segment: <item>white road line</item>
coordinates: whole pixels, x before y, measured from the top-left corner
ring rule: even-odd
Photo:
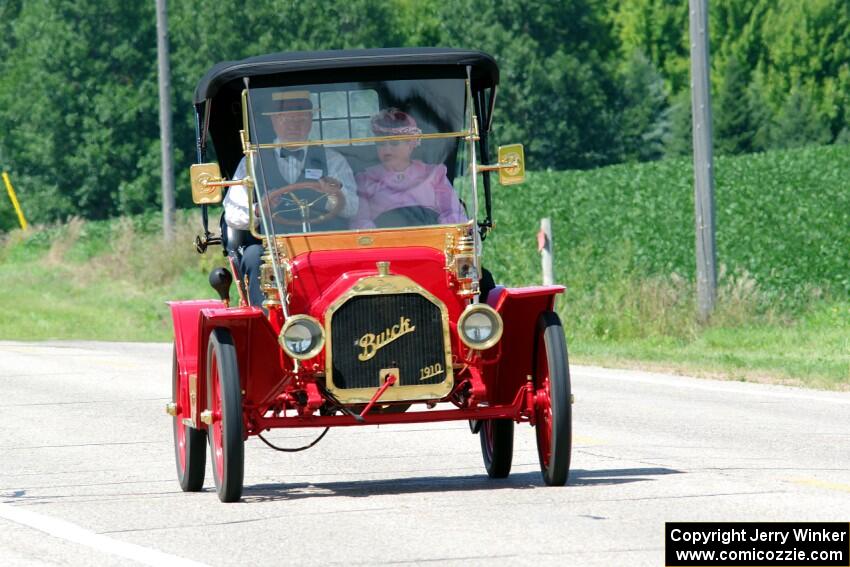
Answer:
[[[157,567],[163,566],[208,567],[204,563],[188,560],[174,555],[130,543],[122,542],[91,531],[66,521],[39,514],[16,506],[0,503],[0,517],[11,521],[40,531],[61,539],[79,544],[102,552],[121,557],[146,565]]]
[[[787,386],[715,380],[631,370],[622,370],[576,365],[571,365],[571,374],[594,379],[600,379],[668,386],[674,388],[738,394],[781,399],[802,400],[844,405],[850,405],[850,394],[843,392],[817,391]]]

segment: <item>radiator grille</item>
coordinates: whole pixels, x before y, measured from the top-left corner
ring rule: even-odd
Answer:
[[[423,296],[415,293],[385,295],[365,295],[351,298],[333,314],[331,324],[331,339],[333,382],[336,389],[373,388],[380,386],[380,370],[390,368],[399,368],[400,386],[416,386],[443,383],[447,375],[443,326],[440,309]],[[363,361],[370,354],[374,355]]]

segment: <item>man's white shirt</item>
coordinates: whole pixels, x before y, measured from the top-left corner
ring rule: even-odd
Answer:
[[[339,214],[343,217],[350,218],[356,215],[358,208],[358,200],[356,182],[350,166],[342,155],[331,149],[326,149],[328,176],[338,180],[342,185],[341,191],[344,197],[345,203]],[[244,185],[239,184],[230,187],[225,196],[223,203],[226,224],[235,229],[247,230],[249,225],[248,196],[247,191]],[[293,183],[298,180],[303,169],[307,153],[303,151],[300,157],[293,156],[285,157],[275,154],[277,164],[281,175],[289,183]],[[246,160],[243,156],[233,176],[234,180],[246,178]]]

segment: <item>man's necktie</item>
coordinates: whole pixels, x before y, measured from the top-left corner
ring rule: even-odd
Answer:
[[[293,150],[289,150],[285,148],[280,148],[279,153],[280,157],[285,158],[293,157],[297,159],[301,159],[304,154],[304,149]]]

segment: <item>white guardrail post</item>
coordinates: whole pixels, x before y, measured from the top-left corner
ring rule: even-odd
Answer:
[[[542,269],[543,285],[554,285],[553,260],[553,247],[551,218],[541,218],[540,230],[538,234],[538,249],[541,254]]]

